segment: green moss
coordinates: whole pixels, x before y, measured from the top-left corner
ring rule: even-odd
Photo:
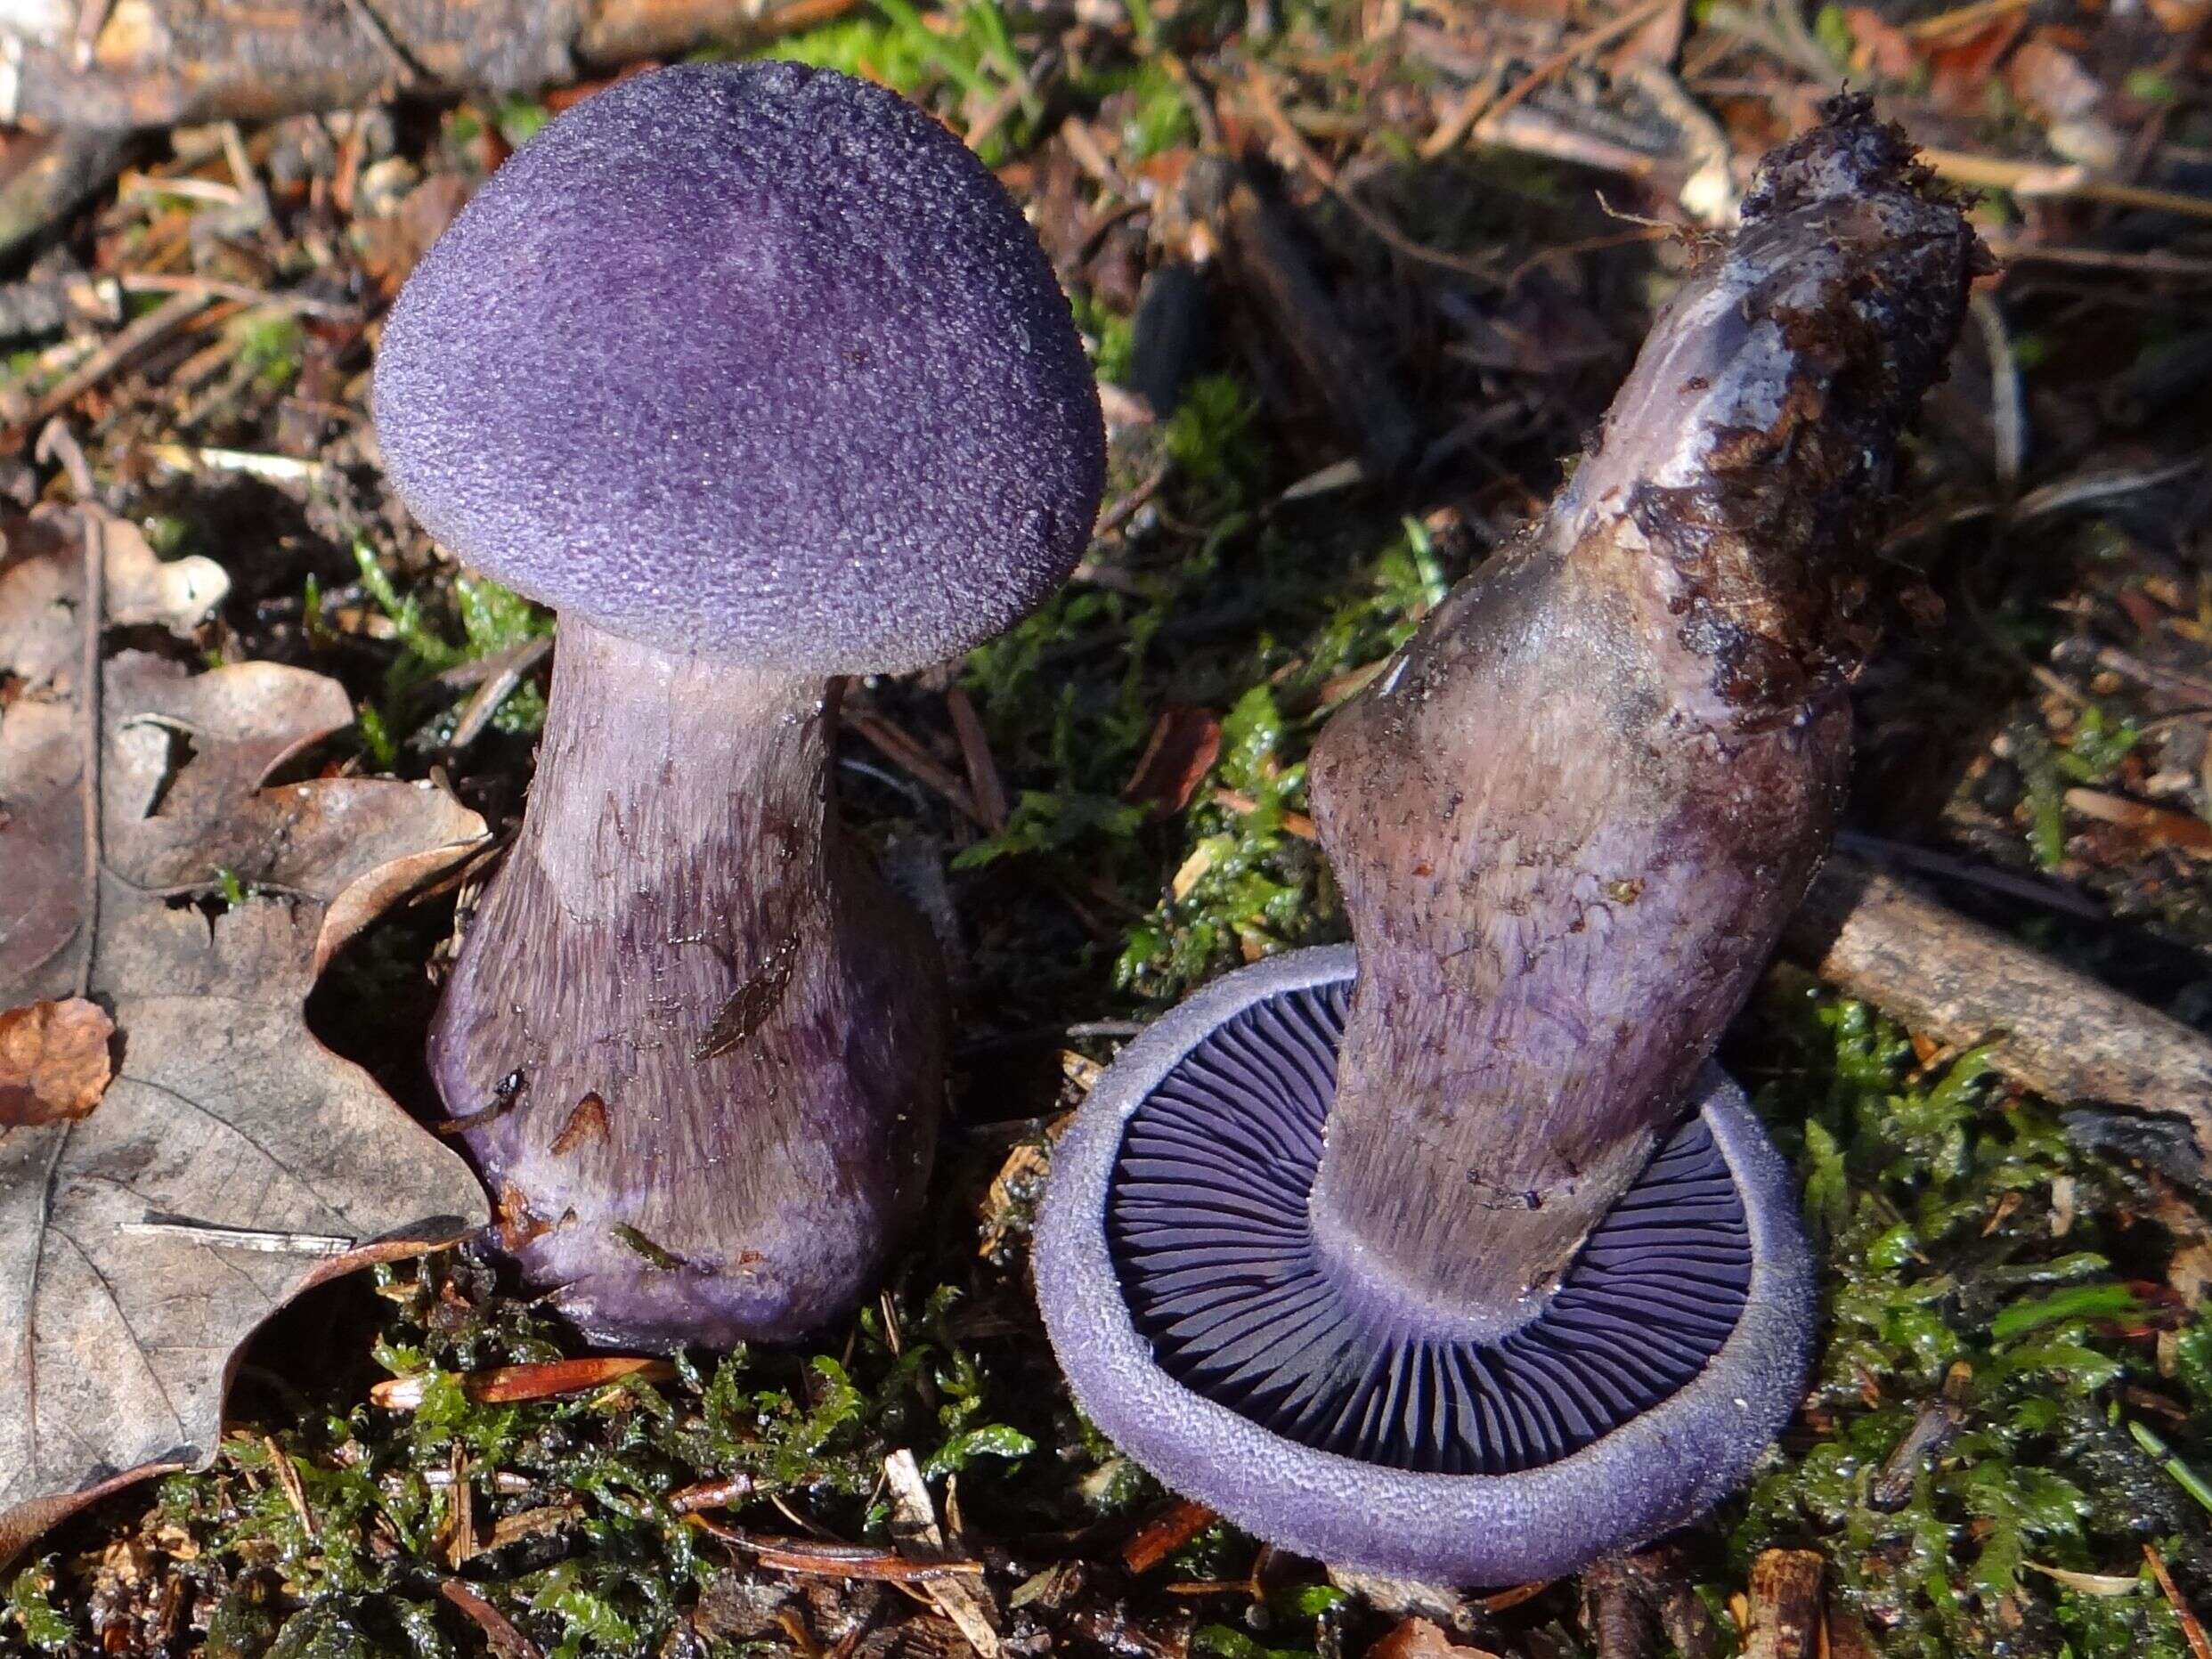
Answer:
[[[0,1602],[0,1631],[12,1627],[32,1651],[60,1654],[69,1647],[76,1631],[71,1622],[53,1599],[54,1580],[51,1566],[44,1562],[20,1570],[8,1583],[4,1604]]]
[[[668,1500],[683,1485],[746,1476],[760,1530],[790,1531],[794,1510],[844,1538],[886,1541],[881,1468],[890,1451],[911,1447],[932,1484],[958,1476],[964,1508],[1005,1523],[1078,1524],[1100,1512],[1091,1479],[1113,1454],[1086,1440],[1053,1389],[1012,1386],[1006,1346],[977,1346],[971,1293],[949,1287],[887,1295],[811,1356],[737,1352],[714,1362],[679,1356],[676,1378],[658,1385],[630,1377],[562,1399],[491,1404],[471,1399],[464,1377],[488,1367],[556,1357],[552,1328],[525,1304],[492,1297],[482,1271],[440,1258],[378,1273],[389,1313],[371,1350],[383,1369],[421,1380],[419,1403],[406,1412],[341,1399],[292,1423],[228,1435],[211,1472],[165,1478],[142,1530],[176,1557],[172,1570],[210,1595],[239,1652],[297,1654],[474,1651],[435,1595],[453,1523],[455,1468],[468,1484],[479,1540],[504,1516],[551,1513],[534,1562],[527,1546],[483,1552],[464,1565],[464,1576],[552,1655],[628,1655],[658,1650],[728,1557]],[[4,1614],[31,1639],[65,1645],[77,1627],[53,1602],[44,1567],[17,1575]],[[989,1275],[988,1294],[1009,1299],[1020,1291],[1012,1269]],[[1122,1508],[1151,1490],[1124,1483],[1109,1500]],[[306,1514],[276,1476],[278,1458],[289,1465]],[[980,1322],[1004,1327],[1003,1310]]]
[[[918,101],[935,106],[934,90],[946,85],[956,95],[939,110],[959,131],[989,110],[997,118],[977,151],[988,165],[997,166],[1029,144],[1045,108],[1027,77],[1027,67],[996,0],[966,0],[966,4],[931,13],[947,26],[936,28],[907,0],[871,0],[879,15],[845,20],[778,40],[763,50],[761,56],[799,61],[882,82]]]
[[[1883,1636],[1884,1654],[1935,1655],[1995,1647],[2011,1632],[2037,1630],[2087,1653],[2182,1654],[2176,1622],[2153,1587],[2124,1598],[2100,1597],[2031,1569],[2131,1577],[2148,1541],[2185,1557],[2203,1549],[2207,1531],[2177,1483],[2125,1429],[2137,1401],[2164,1389],[2151,1335],[2183,1315],[2146,1302],[2126,1266],[2136,1255],[2159,1260],[2151,1228],[2107,1221],[2129,1208],[2118,1172],[2071,1146],[2049,1107],[2000,1094],[1980,1053],[1923,1071],[1901,1030],[1865,1008],[1786,979],[1762,1009],[1759,1105],[1799,1165],[1808,1223],[1823,1254],[1826,1340],[1807,1411],[1814,1433],[1791,1436],[1738,1507],[1732,1533],[1739,1562],[1772,1543],[1810,1542],[1826,1551],[1837,1582]],[[1893,1463],[1918,1419],[1946,1412],[1953,1432],[1931,1459]],[[2192,1399],[2192,1445],[2206,1432],[2201,1401]],[[2205,1338],[2191,1325],[2180,1346],[2201,1357]]]
[[[366,752],[379,770],[395,769],[403,747],[417,743],[434,749],[448,737],[461,704],[450,699],[426,722],[419,720],[422,707],[408,695],[435,675],[508,651],[553,631],[553,614],[485,577],[463,571],[415,584],[403,593],[369,541],[358,539],[351,548],[363,590],[393,626],[398,648],[386,668],[381,701],[357,708],[357,727]],[[546,698],[536,684],[526,680],[510,689],[491,718],[492,729],[514,735],[531,736],[542,728]]]
[[[232,329],[240,367],[264,394],[279,395],[289,390],[299,374],[305,337],[299,318],[289,313],[253,313],[241,319]]]

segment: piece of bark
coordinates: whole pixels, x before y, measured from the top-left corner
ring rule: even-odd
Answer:
[[[1842,989],[1894,1015],[1916,1032],[1949,1046],[1988,1045],[1996,1069],[2048,1098],[2086,1109],[2067,1117],[2077,1137],[2139,1156],[2200,1187],[2212,1187],[2212,1039],[1991,929],[1969,920],[1854,858],[1832,857],[1785,931],[1785,947]]]
[[[1769,1549],[1761,1553],[1752,1565],[1748,1588],[1750,1613],[1744,1651],[1745,1659],[1812,1659],[1821,1649],[1823,1557],[1810,1550]]]
[[[708,42],[744,45],[836,15],[853,0],[795,0],[781,6],[745,0],[115,0],[92,44],[90,63],[78,67],[74,31],[41,24],[38,10],[0,13],[0,46],[22,53],[12,108],[0,107],[0,116],[53,127],[128,129],[225,119],[272,119],[291,114],[346,108],[402,91],[418,94],[477,89],[519,93],[573,79],[583,70],[647,56],[670,55]]]
[[[123,297],[115,281],[72,274],[54,277],[35,277],[0,286],[0,344],[93,326],[111,326],[120,320]]]
[[[1288,208],[1265,198],[1248,178],[1223,164],[1192,167],[1186,190],[1192,211],[1216,227],[1229,272],[1287,349],[1311,393],[1327,411],[1333,425],[1379,473],[1390,473],[1410,459],[1419,438],[1419,422],[1370,349],[1350,333],[1294,231]]]
[[[37,237],[110,179],[122,163],[131,136],[126,132],[85,127],[54,133],[33,133],[0,125],[0,260]],[[9,34],[0,26],[0,63],[4,63]]]
[[[1921,1471],[1935,1462],[1964,1422],[1963,1413],[1948,1403],[1940,1400],[1924,1403],[1914,1420],[1870,1482],[1866,1500],[1868,1508],[1883,1514],[1902,1509],[1910,1500]]]
[[[1655,1622],[1646,1584],[1631,1562],[1618,1556],[1596,1562],[1581,1574],[1583,1625],[1595,1646],[1598,1659],[1652,1659],[1655,1650]]]
[[[1676,1571],[1653,1576],[1652,1588],[1660,1628],[1681,1659],[1713,1659],[1720,1650],[1719,1632],[1712,1616],[1685,1574]]]
[[[949,1572],[974,1568],[964,1551],[949,1546],[924,1477],[911,1451],[902,1448],[887,1457],[882,1468],[891,1509],[890,1529],[898,1555],[918,1567],[942,1566]],[[980,1659],[998,1659],[1003,1650],[997,1629],[999,1619],[996,1605],[979,1577],[972,1582],[961,1576],[922,1580],[925,1595],[958,1630]]]
[[[1179,1500],[1134,1533],[1122,1548],[1123,1565],[1131,1574],[1140,1576],[1189,1543],[1218,1518],[1211,1509],[1192,1501]]]
[[[1202,363],[1212,331],[1205,281],[1194,265],[1181,260],[1168,260],[1145,276],[1133,321],[1128,389],[1143,398],[1155,416],[1164,419],[1174,411],[1186,383]]]

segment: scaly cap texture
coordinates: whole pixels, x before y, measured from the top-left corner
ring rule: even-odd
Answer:
[[[636,77],[600,93],[549,124],[487,183],[413,273],[390,316],[377,363],[374,405],[389,476],[426,527],[462,558],[540,600],[646,645],[794,672],[903,671],[949,658],[1005,629],[1062,581],[1086,543],[1102,484],[1104,443],[1094,380],[1052,270],[1011,199],[982,164],[934,119],[882,87],[790,63],[685,65]]]

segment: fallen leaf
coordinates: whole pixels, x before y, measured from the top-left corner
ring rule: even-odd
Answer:
[[[364,272],[386,298],[394,295],[417,262],[457,216],[471,191],[468,180],[458,174],[437,174],[413,188],[391,212],[361,222],[362,262]]]
[[[1916,69],[1920,60],[1909,37],[1899,28],[1887,20],[1878,10],[1869,6],[1846,7],[1843,13],[1852,36],[1851,68],[1888,81],[1904,81]]]
[[[89,597],[102,592],[106,621],[188,633],[223,596],[222,571],[206,560],[160,562],[130,526],[102,513],[44,511],[0,525],[0,680],[13,691],[0,711],[0,1007],[90,996],[107,1007],[120,1041],[117,1072],[89,1116],[0,1131],[0,1561],[92,1497],[155,1470],[204,1464],[216,1447],[225,1378],[240,1346],[269,1314],[310,1285],[371,1261],[412,1254],[484,1224],[484,1195],[459,1158],[414,1126],[364,1071],[315,1042],[303,1020],[303,1001],[335,951],[373,915],[482,843],[483,822],[441,792],[394,780],[334,779],[270,786],[271,771],[353,719],[343,688],[305,670],[254,662],[200,672],[142,649],[117,652],[87,685]]]
[[[1214,1511],[1191,1500],[1177,1500],[1160,1514],[1147,1522],[1125,1542],[1122,1551],[1123,1565],[1130,1574],[1141,1576],[1195,1540],[1199,1534],[1219,1519]]]
[[[1183,810],[1218,757],[1223,740],[1220,717],[1208,709],[1186,705],[1172,705],[1158,717],[1124,794],[1131,802],[1151,802],[1171,813]]]
[[[2200,817],[2141,802],[2108,793],[2083,788],[2071,788],[2065,793],[2064,802],[2069,809],[2101,823],[2115,825],[2127,832],[2147,849],[2171,849],[2198,858],[2212,857],[2212,826]]]
[[[666,1381],[676,1375],[673,1365],[663,1360],[627,1356],[590,1356],[554,1361],[518,1363],[460,1375],[460,1386],[467,1399],[481,1403],[505,1403],[552,1398],[591,1390],[631,1376],[647,1382]],[[426,1372],[386,1378],[370,1386],[371,1403],[388,1411],[417,1410],[427,1396],[435,1374]]]
[[[1938,109],[1962,113],[1980,110],[1986,105],[1988,85],[2005,56],[2028,26],[2025,12],[2016,12],[2000,17],[1977,31],[1949,39],[1929,53],[1929,99]]]
[[[1368,1649],[1367,1659],[1496,1659],[1488,1650],[1454,1643],[1442,1627],[1425,1618],[1407,1617]]]
[[[2004,80],[2012,92],[2036,116],[2045,122],[2077,118],[2096,109],[2103,97],[2102,85],[2083,67],[2078,58],[2057,44],[2051,31],[2044,28],[2018,46],[2006,63]]]
[[[0,1012],[0,1128],[27,1127],[85,1118],[102,1098],[110,1077],[109,1044],[116,1028],[98,1004],[77,997],[60,1001],[44,1000]]]

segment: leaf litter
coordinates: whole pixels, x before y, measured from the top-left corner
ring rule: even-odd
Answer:
[[[1563,1585],[1435,1606],[1275,1556],[1200,1516],[1138,1584],[1116,1562],[1161,1496],[1067,1411],[1022,1286],[1028,1203],[1049,1161],[1046,1129],[974,1121],[1049,1104],[1053,1081],[982,1057],[1099,1042],[1236,960],[1340,931],[1329,874],[1300,832],[1305,743],[1454,576],[1511,532],[1611,391],[1641,317],[1687,253],[1658,219],[1701,221],[1846,72],[1986,198],[1977,217],[2007,259],[1988,353],[1970,345],[1923,420],[1898,538],[1952,607],[1869,683],[1856,822],[1901,854],[1942,849],[1947,894],[2013,893],[1977,911],[2204,1024],[2212,980],[2170,945],[2212,939],[2212,890],[2176,831],[2208,810],[2202,295],[2212,268],[2202,0],[2120,6],[1674,6],[1590,4],[1092,5],[1038,10],[833,4],[781,50],[892,82],[964,131],[1029,205],[1094,344],[1116,445],[1112,500],[1078,580],[1041,615],[962,667],[973,735],[937,679],[855,687],[840,793],[862,834],[921,846],[967,961],[971,1065],[931,1219],[885,1301],[806,1354],[741,1354],[562,1398],[475,1399],[565,1347],[464,1256],[377,1270],[386,1302],[330,1334],[350,1369],[329,1385],[279,1362],[305,1395],[251,1394],[208,1473],[172,1477],[58,1533],[0,1600],[0,1637],[50,1652],[695,1654],[957,1655],[957,1629],[885,1585],[786,1577],[680,1520],[720,1507],[754,1539],[805,1530],[811,1556],[888,1549],[883,1460],[911,1447],[1005,1597],[1008,1645],[1150,1659],[1357,1654],[1407,1615],[1500,1655],[1622,1654]],[[1735,1060],[1786,1137],[1826,1242],[1834,1326],[1812,1401],[1756,1486],[1663,1557],[1661,1622],[1683,1655],[1715,1654],[1753,1625],[1761,1559],[1817,1547],[1827,1558],[1821,1648],[1853,1655],[1972,1652],[2182,1657],[2212,1578],[2200,1472],[2212,1468],[2212,1359],[2195,1314],[2212,1248],[2192,1207],[2127,1158],[2070,1144],[2040,1105],[1854,1004],[1782,979],[1787,996],[1743,1023]],[[199,132],[145,141],[146,175],[80,214],[70,250],[142,301],[213,279],[222,299],[103,339],[91,326],[0,366],[0,393],[69,403],[110,487],[175,547],[216,551],[255,597],[250,648],[346,674],[368,769],[419,777],[438,763],[496,825],[520,795],[541,680],[526,614],[470,622],[464,576],[355,485],[375,468],[360,411],[371,336],[354,300],[389,293],[476,178],[580,88],[429,109],[420,102],[245,127],[243,174]],[[1297,314],[1262,305],[1187,208],[1191,176],[1265,148],[1267,209],[1292,227],[1326,304]],[[1429,444],[1408,477],[1383,480],[1347,456],[1367,447],[1293,359],[1331,313],[1393,378]],[[419,987],[435,918],[390,931],[389,972]],[[1146,743],[1175,709],[1222,733],[1143,768]],[[374,1006],[371,1041],[419,1037],[409,1007]],[[226,221],[246,182],[270,198],[274,222]],[[303,497],[316,546],[262,525]],[[403,1414],[368,1403],[379,1376],[421,1394]],[[979,753],[1006,793],[987,809]],[[257,508],[241,537],[221,502]]]
[[[163,563],[135,528],[91,507],[7,522],[0,575],[0,673],[10,691],[0,716],[0,863],[12,897],[0,925],[0,1557],[91,1497],[151,1470],[199,1466],[216,1452],[225,1387],[239,1347],[271,1313],[319,1280],[454,1239],[487,1219],[481,1190],[459,1157],[417,1126],[366,1073],[310,1036],[302,1004],[334,952],[379,912],[472,853],[485,838],[482,820],[440,791],[395,780],[336,777],[272,785],[271,774],[354,719],[351,701],[333,680],[280,663],[238,663],[200,671],[137,647],[101,655],[107,630],[152,628],[184,639],[224,595],[224,572],[203,557]]]

